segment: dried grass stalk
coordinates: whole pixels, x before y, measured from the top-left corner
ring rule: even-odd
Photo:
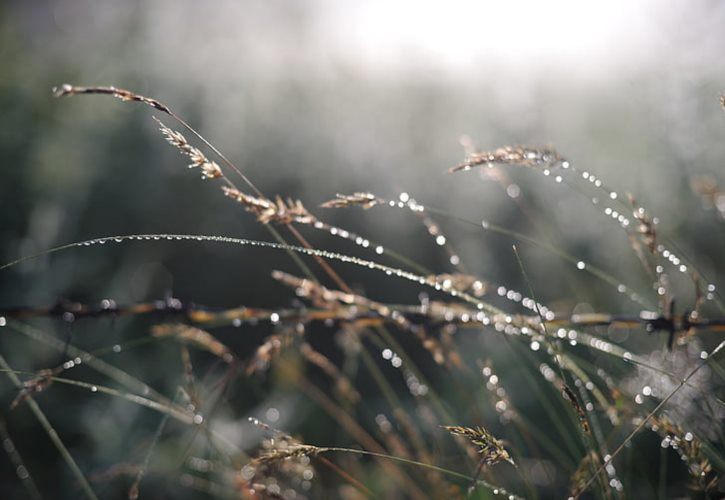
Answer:
[[[596,452],[590,450],[580,461],[576,470],[570,478],[570,486],[569,488],[571,497],[577,497],[583,493],[584,489],[592,478],[592,472],[598,468],[602,464]]]
[[[274,334],[267,337],[263,343],[258,347],[255,353],[248,362],[245,372],[248,376],[254,373],[260,373],[266,371],[275,357],[279,354],[283,347],[283,338],[279,335]]]
[[[693,433],[688,432],[679,425],[675,424],[667,416],[653,416],[648,419],[647,425],[652,431],[656,432],[663,437],[663,446],[670,446],[677,452],[681,459],[687,466],[690,475],[694,482],[693,487],[698,490],[703,490],[706,486],[706,480],[713,470],[712,466],[703,449],[702,443]]]
[[[361,397],[351,381],[330,359],[315,349],[307,342],[303,342],[299,347],[300,353],[304,358],[324,371],[335,383],[335,388],[338,393],[350,402],[354,404],[359,402]]]
[[[521,145],[515,146],[507,146],[491,151],[481,152],[470,154],[463,162],[456,166],[451,168],[448,172],[454,172],[468,170],[477,166],[486,166],[495,164],[542,168],[552,168],[560,165],[565,161],[552,147],[536,147]]]
[[[317,220],[304,206],[301,201],[289,199],[285,201],[279,196],[273,201],[263,197],[255,197],[242,192],[237,189],[224,186],[222,188],[225,195],[244,205],[246,210],[256,215],[259,223],[266,224],[272,222],[280,224],[289,224],[293,223],[306,224],[311,224]]]
[[[76,86],[68,84],[63,84],[59,87],[54,87],[52,90],[55,97],[71,96],[81,94],[100,94],[111,95],[125,101],[134,101],[143,103],[165,113],[172,114],[169,108],[158,101],[129,91],[124,89],[120,89],[112,86],[96,86],[92,87]]]
[[[211,179],[223,177],[221,169],[217,163],[210,160],[198,149],[189,144],[187,140],[180,132],[172,130],[157,118],[153,117],[158,124],[162,133],[168,142],[179,150],[183,154],[189,157],[191,161],[189,168],[200,168],[202,172],[202,178],[207,179]]]
[[[198,328],[179,323],[177,324],[163,324],[152,327],[151,332],[152,336],[157,337],[162,337],[173,336],[180,340],[194,345],[213,354],[228,363],[234,362],[235,357],[228,348],[209,333]]]
[[[252,464],[267,464],[291,458],[298,458],[310,456],[314,456],[322,450],[316,446],[303,444],[294,442],[286,442],[285,445],[281,445],[282,441],[276,447],[263,450],[259,455],[252,460]]]
[[[458,426],[444,426],[442,427],[451,433],[451,434],[465,436],[477,449],[483,463],[490,466],[502,461],[505,461],[515,465],[509,454],[501,441],[496,438],[484,428],[480,426],[473,428]]]
[[[351,206],[360,206],[366,209],[372,208],[374,206],[385,202],[383,199],[379,198],[373,194],[368,192],[356,192],[351,195],[336,194],[336,198],[323,203],[319,206],[323,208],[347,208]]]

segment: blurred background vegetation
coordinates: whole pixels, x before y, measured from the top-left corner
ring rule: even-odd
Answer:
[[[595,7],[570,1],[483,3],[457,1],[430,5],[417,2],[242,1],[196,2],[188,0],[112,1],[70,0],[24,2],[11,0],[0,3],[0,258],[4,263],[60,244],[106,235],[154,232],[216,234],[269,240],[269,234],[248,214],[220,194],[218,185],[185,168],[185,160],[162,140],[148,108],[99,97],[53,99],[50,88],[63,83],[120,86],[168,103],[231,159],[267,194],[297,197],[323,220],[374,239],[439,273],[452,271],[444,251],[434,245],[417,219],[402,211],[333,211],[315,208],[338,193],[369,191],[390,199],[405,191],[420,202],[475,221],[486,220],[541,239],[603,269],[656,298],[621,229],[576,192],[527,170],[507,169],[498,177],[474,172],[448,176],[447,169],[463,160],[461,137],[467,135],[484,151],[508,144],[551,144],[578,169],[593,172],[619,193],[630,192],[661,221],[658,230],[695,261],[714,284],[723,284],[724,221],[690,188],[693,176],[708,175],[725,187],[725,115],[717,100],[724,87],[725,7],[718,2],[612,2]],[[0,307],[53,305],[61,300],[97,302],[108,297],[122,304],[170,296],[214,307],[248,306],[278,308],[293,304],[294,293],[269,277],[273,269],[298,272],[285,253],[212,245],[164,242],[74,250],[31,261],[0,273]],[[139,461],[157,424],[158,415],[111,399],[91,401],[62,386],[38,397],[85,471],[101,471],[118,462]],[[280,411],[274,425],[321,445],[346,441],[329,435],[330,419],[282,378],[269,377],[231,387],[225,417],[242,447],[258,438],[258,431],[242,428],[246,416],[264,417],[271,406]],[[520,252],[539,300],[558,312],[594,310],[637,314],[639,308],[555,256],[521,244]],[[43,494],[76,497],[73,479],[26,408],[6,411],[16,393],[7,379],[1,383],[3,415]],[[470,273],[521,291],[527,288],[510,247],[514,240],[450,220],[438,219]],[[147,335],[149,320],[79,320],[70,328],[52,319],[33,323],[88,349]],[[181,377],[178,352],[164,343],[126,354],[124,367],[152,386],[171,396]],[[472,358],[493,358],[522,410],[542,411],[529,399],[513,353],[495,339],[469,331],[458,338]],[[344,279],[373,300],[417,304],[419,287],[338,264],[334,266]],[[58,353],[5,333],[0,349],[16,370],[38,370],[58,363]],[[217,332],[240,356],[249,353],[271,329],[261,324],[240,334],[232,328]],[[635,330],[616,339],[641,354],[663,348],[664,339]],[[0,488],[12,498],[23,495],[8,457],[0,456]],[[359,254],[359,249],[318,232],[304,231],[314,247]],[[685,276],[672,276],[680,307],[691,307],[695,289]],[[450,401],[460,421],[440,424],[497,425],[473,420],[460,401]],[[335,359],[332,329],[309,341]],[[568,478],[563,472],[542,486],[544,492],[565,492]],[[470,463],[442,453],[439,461],[459,471]],[[369,400],[370,415],[385,411],[385,401]],[[163,483],[153,490],[160,496],[182,494]],[[672,475],[670,491],[682,492],[682,473]],[[444,378],[437,390],[444,395],[455,380]],[[644,462],[632,466],[635,476],[652,466]],[[647,497],[653,491],[647,482],[639,492]]]

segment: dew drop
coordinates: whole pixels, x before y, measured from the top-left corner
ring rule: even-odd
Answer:
[[[29,473],[27,469],[24,465],[19,465],[16,469],[16,473],[19,479],[24,480],[28,479],[29,477]]]
[[[266,419],[271,422],[276,422],[280,419],[280,414],[279,410],[273,407],[271,407],[266,410],[265,415]]]
[[[578,261],[576,265],[576,267],[580,270],[584,270],[586,266],[586,264],[582,261]]]
[[[98,391],[98,388],[95,386],[93,386],[90,388],[91,392],[95,392],[94,393]]]

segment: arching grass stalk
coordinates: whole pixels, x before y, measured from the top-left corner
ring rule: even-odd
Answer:
[[[0,266],[1,271],[26,261],[73,248],[86,247],[114,242],[119,243],[125,241],[158,241],[162,240],[175,241],[195,241],[213,243],[219,243],[284,250],[312,256],[318,256],[380,271],[386,274],[429,286],[450,296],[459,298],[474,305],[481,311],[491,307],[467,293],[445,288],[440,283],[433,282],[421,275],[388,266],[372,261],[339,253],[278,243],[226,236],[206,235],[172,234],[160,233],[158,234],[138,234],[101,237],[62,245],[32,255],[26,256]]]
[[[90,95],[97,94],[114,96],[124,101],[141,102],[168,115],[196,137],[218,156],[225,166],[235,172],[247,186],[260,196],[262,196],[261,192],[251,180],[230,160],[210,142],[194,129],[191,125],[178,115],[168,106],[155,99],[133,93],[127,90],[113,87],[94,87],[74,86],[67,83],[53,88],[53,92],[56,97],[62,97],[78,95]],[[289,256],[309,279],[315,280],[314,275],[306,264],[294,252],[288,251]],[[264,225],[277,242],[283,245],[288,244],[278,231],[270,225]],[[228,186],[236,189],[234,182],[225,174],[221,171],[221,177]]]

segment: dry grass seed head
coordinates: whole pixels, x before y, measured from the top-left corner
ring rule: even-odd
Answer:
[[[125,101],[134,101],[143,103],[167,114],[171,114],[170,109],[158,101],[154,99],[143,96],[124,89],[120,89],[112,86],[106,87],[101,86],[93,87],[74,86],[69,84],[62,84],[61,86],[52,88],[52,91],[55,97],[62,97],[83,94],[102,94],[111,95]]]
[[[452,434],[466,437],[476,448],[481,457],[482,462],[487,465],[493,465],[501,461],[505,461],[515,465],[509,454],[505,448],[502,441],[496,438],[484,428],[480,426],[474,428],[459,426],[441,426]]]
[[[221,169],[216,162],[210,160],[197,148],[188,143],[187,139],[179,132],[171,129],[165,125],[162,121],[155,117],[152,118],[158,123],[162,133],[165,137],[168,143],[177,148],[183,154],[189,157],[191,161],[189,168],[199,168],[202,172],[202,178],[207,179],[211,179],[223,177]]]
[[[361,295],[330,289],[310,280],[304,279],[279,271],[273,271],[272,277],[286,285],[294,288],[297,295],[308,300],[318,308],[338,310],[340,304],[357,307],[350,310],[354,315],[341,313],[341,319],[355,320],[361,318],[365,312],[370,311],[390,320],[402,328],[409,328],[410,324],[406,317],[401,313],[387,305],[369,299]]]
[[[601,464],[599,457],[595,451],[589,451],[581,460],[576,470],[572,475],[570,479],[570,485],[569,489],[571,497],[576,497],[581,494],[586,486],[589,482],[592,476],[592,472],[598,468]]]
[[[486,166],[495,164],[542,168],[553,168],[561,165],[565,160],[560,156],[556,150],[550,147],[535,147],[523,145],[505,146],[492,151],[479,152],[470,154],[463,162],[456,166],[449,169],[449,172],[454,172],[468,170],[477,166]]]
[[[643,207],[639,205],[633,195],[626,193],[633,208],[633,216],[639,223],[635,230],[646,246],[653,255],[656,253],[657,234],[656,231],[656,220],[652,219]]]
[[[690,432],[688,432],[665,416],[653,416],[648,421],[647,425],[652,431],[656,432],[663,437],[663,447],[671,447],[677,452],[683,462],[687,465],[689,473],[698,489],[702,489],[706,484],[705,479],[712,471],[712,466],[709,460],[705,455],[702,448],[702,442]]]
[[[590,434],[590,428],[588,420],[585,412],[578,398],[572,389],[567,385],[563,383],[562,389],[562,393],[565,399],[569,401],[576,413],[579,420],[582,431],[586,434]]]
[[[269,436],[262,440],[258,453],[240,470],[240,478],[244,487],[254,491],[254,496],[258,493],[265,497],[278,495],[280,483],[287,482],[292,486],[300,484],[300,479],[308,478],[315,475],[309,457],[314,456],[326,450],[325,449],[310,445],[304,444],[290,435],[254,418],[248,418],[251,423],[270,434]]]
[[[285,202],[281,197],[277,196],[274,202],[266,198],[252,196],[242,192],[237,189],[224,186],[222,188],[225,195],[242,204],[247,211],[256,215],[258,222],[265,224],[272,222],[280,224],[289,224],[293,223],[306,224],[314,223],[316,219],[304,206],[301,201],[289,199]]]
[[[211,353],[220,358],[227,363],[233,362],[235,358],[229,349],[212,335],[205,331],[198,328],[179,323],[174,324],[164,324],[156,325],[150,330],[153,337],[161,337],[172,336],[182,341],[196,346]]]
[[[336,194],[336,199],[330,200],[321,204],[321,208],[347,208],[353,206],[360,206],[366,209],[372,208],[374,206],[385,202],[373,194],[368,192],[356,192],[351,195]]]
[[[261,451],[259,455],[251,461],[255,464],[266,464],[292,458],[296,458],[313,456],[321,451],[319,447],[294,442],[290,442],[286,440],[276,440],[273,438],[267,441],[269,445]]]

